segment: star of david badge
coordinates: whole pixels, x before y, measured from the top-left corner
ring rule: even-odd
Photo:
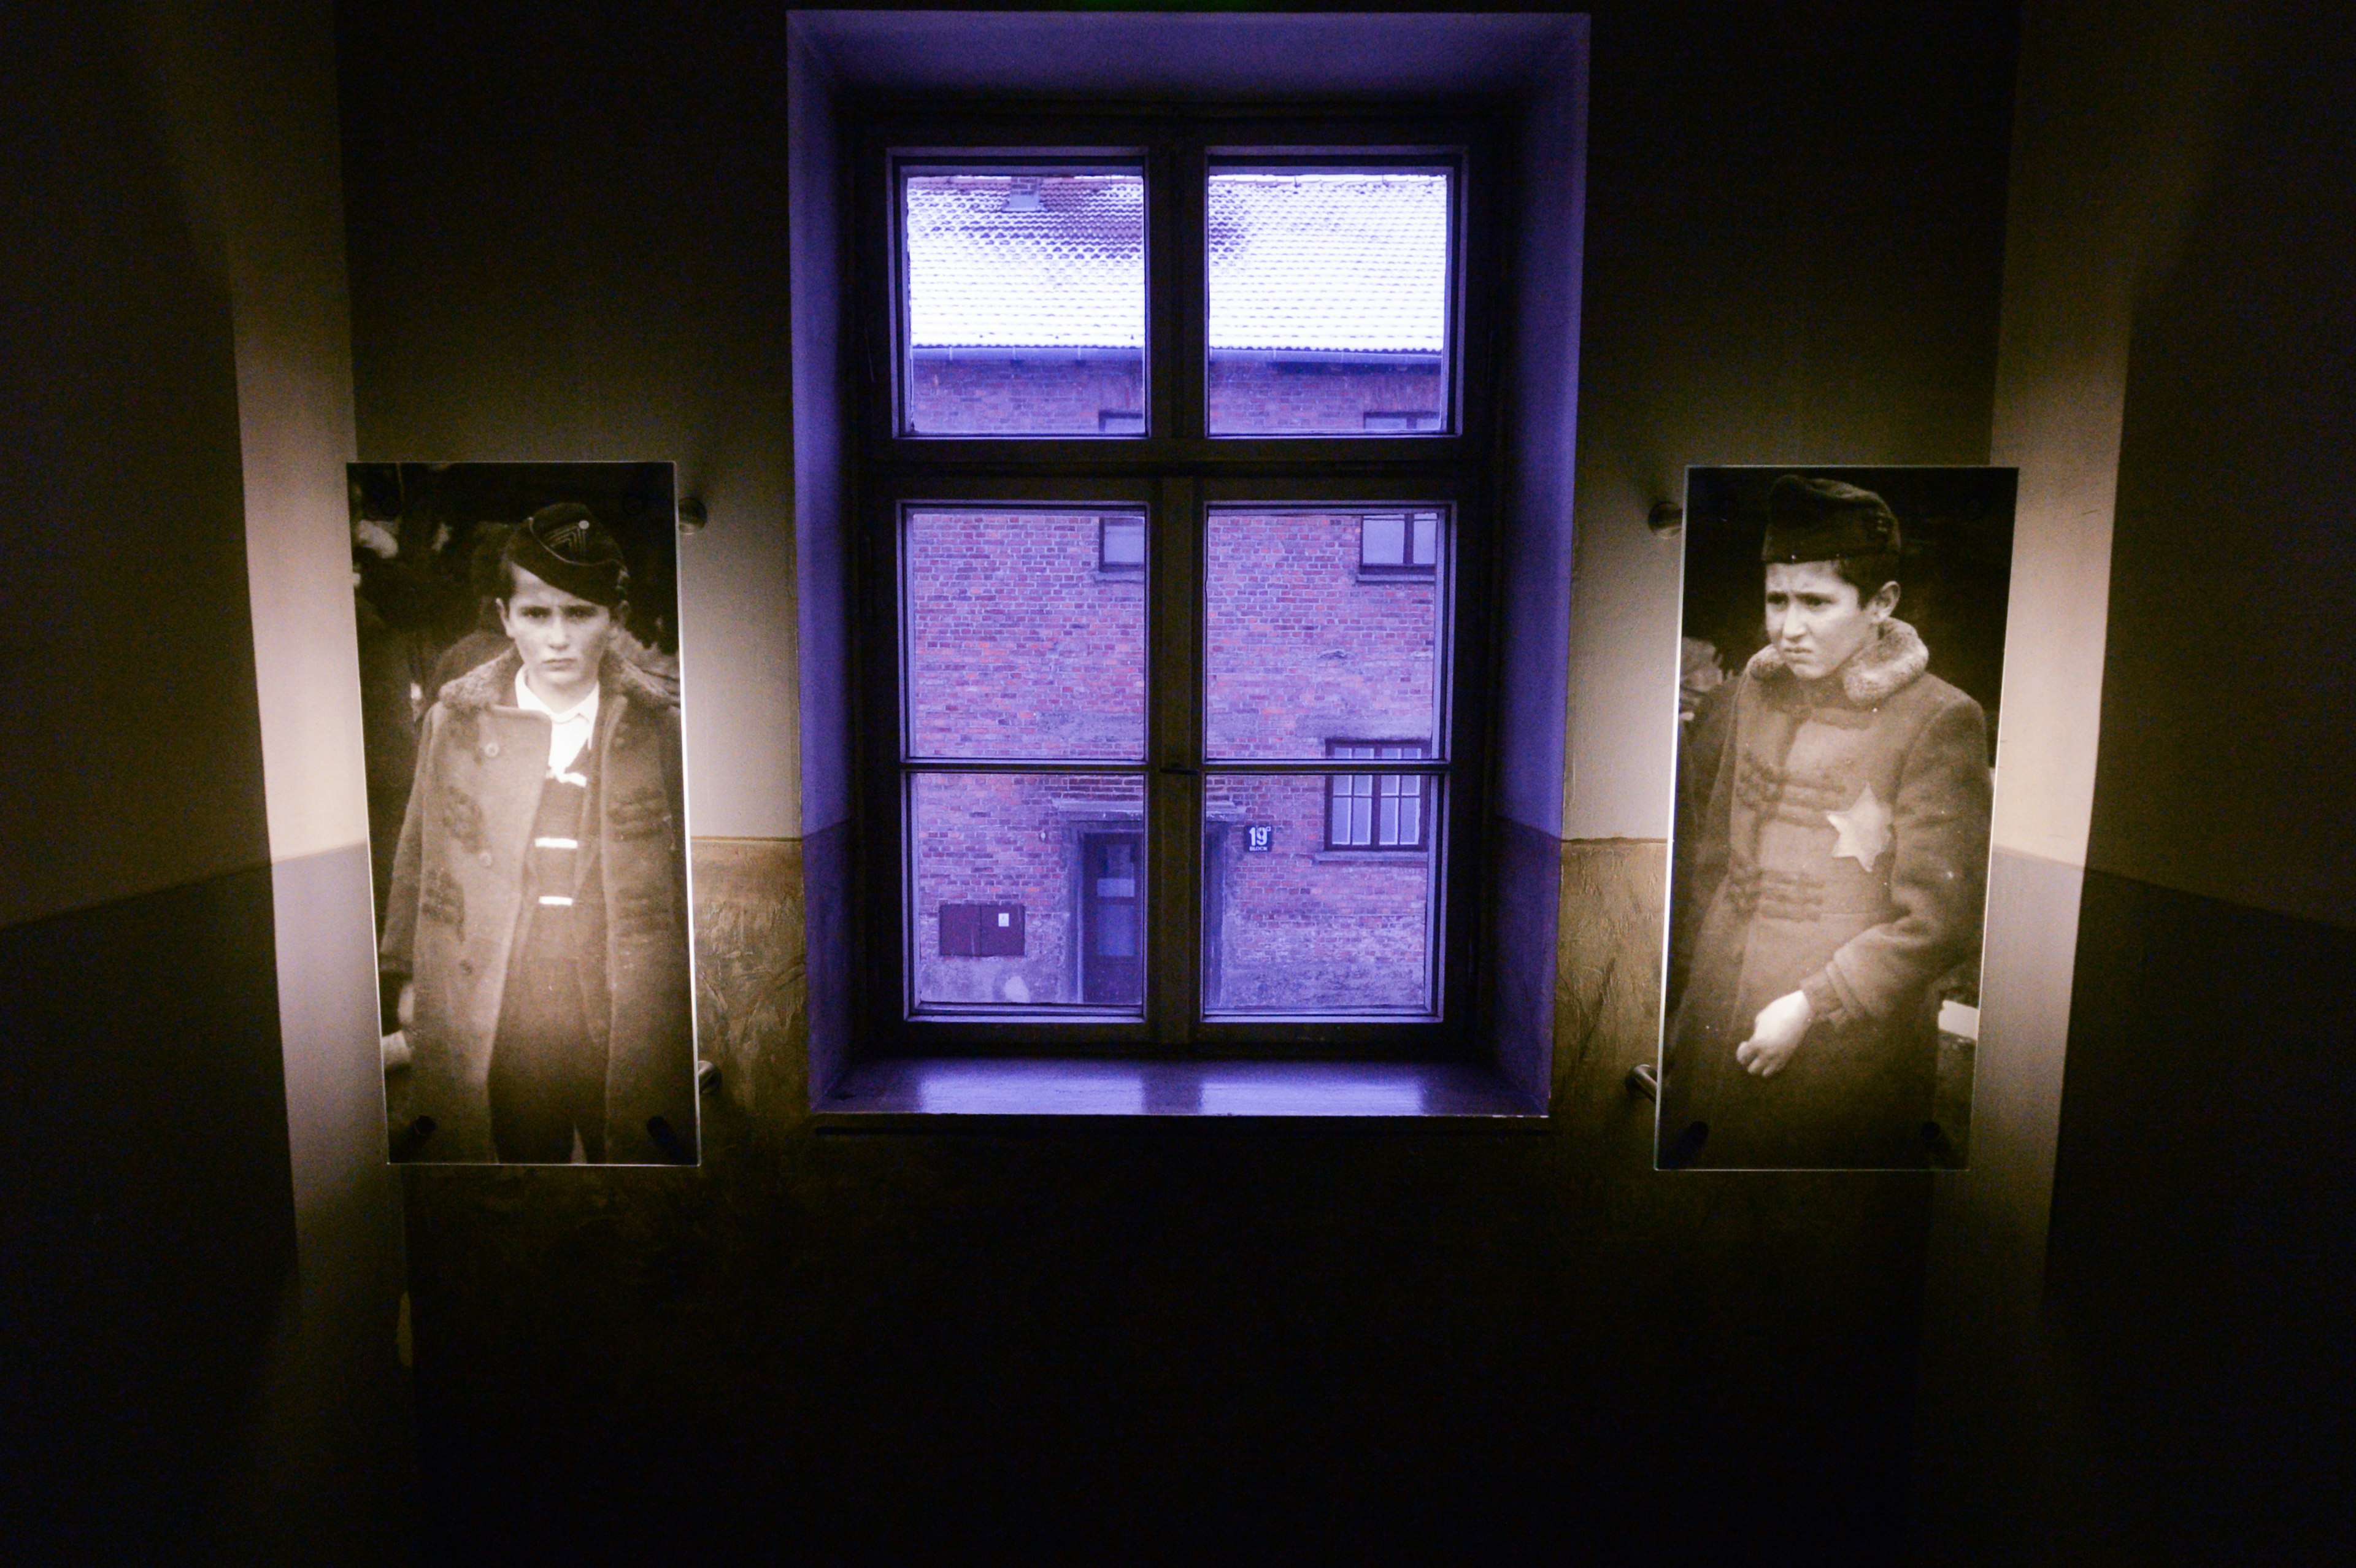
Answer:
[[[1879,800],[1869,784],[1862,787],[1857,800],[1846,810],[1826,812],[1826,818],[1837,832],[1837,843],[1832,852],[1834,858],[1851,857],[1869,872],[1890,843],[1891,811]]]

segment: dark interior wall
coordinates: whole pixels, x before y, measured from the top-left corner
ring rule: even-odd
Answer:
[[[0,1097],[17,1125],[0,1154],[1,1506],[10,1554],[27,1560],[202,1559],[251,1453],[251,1421],[295,1248],[273,958],[273,914],[243,528],[237,368],[222,241],[187,183],[187,134],[170,107],[168,29],[155,6],[11,7],[0,23],[0,128],[9,172],[0,193],[0,574],[12,691],[0,798]]]
[[[6,353],[0,368],[12,433],[0,470],[0,583],[5,581],[16,711],[8,733],[25,755],[0,800],[0,925],[263,865],[268,858],[245,568],[232,321],[222,260],[174,164],[156,74],[144,58],[137,6],[71,16],[11,13],[6,137],[18,173],[6,183]],[[187,810],[189,790],[202,793],[205,809]]]
[[[1965,462],[1985,453],[1993,373],[1989,337],[1998,290],[2013,25],[2008,6],[1961,2],[1869,8],[1818,0],[1762,14],[1742,6],[1597,7],[1592,34],[1600,55],[1593,108],[1618,133],[1593,137],[1591,197],[1612,205],[1592,214],[1588,236],[1587,372],[1620,378],[1620,363],[1647,362],[1670,372],[1582,410],[1591,448],[1618,453],[1641,444],[1658,467],[1643,476],[1674,491],[1685,463],[1752,461],[1734,442],[1777,443],[1759,462],[1821,453],[1823,461]]]
[[[2092,1560],[2158,1563],[2346,1562],[2356,1545],[2347,1488],[2356,1447],[2356,1181],[2337,1144],[2356,1106],[2356,1030],[2346,1012],[2347,976],[2356,970],[2356,933],[2089,870],[2081,912],[2067,1078],[2055,1171],[2048,1281],[2083,1451],[2069,1505]]]
[[[2345,654],[2352,547],[2345,499],[2356,485],[2356,301],[2345,281],[2356,225],[2356,27],[2335,9],[2273,5],[2161,7],[2119,33],[2115,55],[2088,68],[2167,75],[2209,107],[2179,223],[2141,269],[2126,379],[2101,736],[2051,1224],[2050,1296],[2078,1381],[2093,1453],[2094,1541],[2116,1562],[2345,1561],[2356,1544],[2346,1499],[2356,1404],[2356,1195],[2336,1136],[2356,1111],[2347,976],[2356,968],[2356,853],[2347,824],[2356,802],[2356,677]]]
[[[2348,574],[2356,562],[2345,498],[2356,490],[2356,399],[2347,371],[2356,361],[2356,298],[2332,282],[2356,251],[2356,101],[2346,86],[2356,61],[2356,22],[2301,5],[2233,6],[2198,35],[2198,60],[2217,120],[2200,186],[2172,250],[2147,259],[2135,319],[2121,453],[2100,769],[2088,861],[2105,871],[2257,908],[2356,926],[2356,776],[2348,739],[2356,708],[2356,661],[2344,656]]]
[[[690,816],[698,836],[774,837],[798,832],[792,553],[782,21],[759,27],[728,9],[672,3],[599,5],[486,5],[456,24],[444,5],[357,4],[338,9],[359,456],[367,461],[672,461],[680,497],[704,501],[711,527],[680,543]]]
[[[434,1171],[409,1177],[427,1507],[438,1552],[772,1540],[820,1558],[894,1561],[1085,1541],[1105,1556],[1326,1555],[1379,1562],[1712,1545],[1715,1558],[1899,1559],[1927,1179],[1664,1177],[1650,1171],[1650,1114],[1618,1087],[1626,1063],[1651,1053],[1659,890],[1642,858],[1573,867],[1554,1117],[1543,1131],[1472,1135],[1269,1124],[1143,1129],[1069,1123],[869,1135],[813,1127],[790,1095],[712,1098],[699,1172]],[[789,450],[775,410],[783,362],[783,24],[770,13],[655,11],[605,30],[556,5],[494,5],[456,34],[401,5],[348,5],[343,52],[356,372],[363,456],[669,456],[717,421]],[[1967,461],[1986,452],[2010,61],[2005,6],[1888,23],[1825,5],[1723,21],[1606,6],[1596,19],[1580,472],[1644,501],[1655,473],[1787,441],[1857,461]],[[1626,610],[1611,554],[1581,560],[1590,647],[1675,624]],[[1793,81],[1860,71],[1874,86],[1845,112],[1793,104]],[[732,582],[737,616],[793,617],[783,573]],[[791,671],[746,664],[734,702],[770,701]],[[1828,188],[1860,237],[1832,254],[1817,249]],[[693,241],[659,268],[648,230],[684,230]],[[726,766],[690,735],[697,788]],[[1614,502],[1594,510],[1594,528],[1643,528]]]
[[[2004,224],[2016,5],[1969,0],[1881,6],[1810,0],[1772,7],[1708,5],[1593,6],[1594,69],[1584,292],[1566,837],[1665,837],[1668,832],[1675,726],[1680,539],[1644,526],[1653,503],[1680,500],[1687,465],[1740,464],[1976,464],[1987,462]]]
[[[0,1342],[8,1348],[0,1445],[0,1494],[12,1546],[28,1561],[212,1560],[221,1522],[238,1509],[255,1456],[255,1422],[296,1249],[272,955],[272,887],[265,867],[0,930],[0,1093],[25,1119],[0,1161],[0,1249],[9,1261],[0,1285]]]

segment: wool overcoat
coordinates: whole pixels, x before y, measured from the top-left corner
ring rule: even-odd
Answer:
[[[412,1094],[414,1109],[437,1124],[415,1157],[448,1161],[491,1160],[488,1073],[521,907],[527,855],[547,769],[551,720],[512,705],[519,657],[512,648],[444,686],[423,724],[417,771],[397,852],[380,953],[381,968],[413,982]],[[573,920],[581,935],[583,1011],[606,1058],[605,1157],[609,1162],[662,1163],[670,1157],[648,1130],[650,1118],[663,1116],[681,1144],[692,1147],[696,1120],[680,728],[675,698],[611,651],[600,666],[600,710],[587,752],[590,796],[584,808]]]
[[[1771,645],[1741,674],[1719,754],[1697,763],[1711,772],[1709,796],[1676,901],[1678,949],[1691,955],[1665,1056],[1661,1110],[1665,1146],[1699,1121],[1708,1129],[1694,1164],[1717,1167],[1868,1168],[1924,1165],[1936,1068],[1936,983],[1977,955],[1987,859],[1991,787],[1985,715],[1976,700],[1926,671],[1928,652],[1912,626],[1892,619],[1836,673],[1814,683],[1794,678]],[[1796,990],[1809,997],[1815,1017],[1790,1061],[1772,1077],[1753,1077],[1734,1058],[1762,1008]]]

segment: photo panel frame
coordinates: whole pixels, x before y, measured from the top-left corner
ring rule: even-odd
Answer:
[[[1999,467],[1746,465],[1689,468],[1684,511],[1675,809],[1663,973],[1655,1162],[1663,1169],[1961,1168],[1967,1165],[1991,820],[2018,474]]]
[[[376,463],[349,464],[348,484],[390,1158],[398,1163],[694,1165],[700,1142],[674,468],[668,462],[627,463]]]

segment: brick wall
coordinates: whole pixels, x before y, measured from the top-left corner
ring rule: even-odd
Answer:
[[[974,510],[916,513],[909,521],[905,566],[911,742],[919,755],[1125,760],[1142,757],[1146,603],[1141,579],[1100,571],[1096,516]],[[1206,730],[1213,757],[1319,760],[1334,740],[1431,742],[1438,660],[1436,586],[1430,581],[1360,576],[1358,511],[1215,513],[1205,559]],[[1327,850],[1325,776],[1215,775],[1205,780],[1205,893],[1213,946],[1205,962],[1208,1005],[1229,1011],[1415,1009],[1427,1004],[1430,852]],[[919,1000],[937,1004],[1058,1004],[1084,997],[1082,845],[1089,834],[1142,832],[1142,775],[917,775],[909,794],[915,863],[914,969]],[[944,903],[1016,903],[1024,910],[1024,951],[1020,957],[941,956],[938,912]],[[1249,852],[1243,829],[1255,823],[1275,829],[1267,853]],[[1192,939],[1162,931],[1148,942]]]
[[[1213,513],[1205,570],[1206,743],[1212,758],[1323,758],[1329,739],[1431,740],[1436,657],[1435,589],[1431,581],[1358,576],[1359,521],[1352,513]]]
[[[1357,432],[1365,430],[1366,413],[1420,413],[1436,416],[1444,411],[1442,378],[1438,365],[1366,366],[1337,361],[1293,361],[1219,357],[1211,362],[1206,380],[1207,427],[1215,433]]]
[[[1327,782],[1322,777],[1213,775],[1206,779],[1206,891],[1218,954],[1205,958],[1207,1005],[1242,1012],[1420,1008],[1427,1005],[1426,944],[1430,859],[1425,853],[1324,850]],[[1252,823],[1274,827],[1270,850],[1257,854],[1247,849],[1244,828]]]
[[[1082,997],[1076,927],[1080,908],[1079,840],[1088,832],[1137,832],[1141,828],[1143,793],[1139,780],[1099,775],[926,774],[915,778],[909,801],[916,852],[916,909],[915,955],[918,999],[931,1003],[1071,1003]],[[940,957],[939,909],[945,903],[1013,903],[1024,909],[1024,951],[1021,957]]]
[[[1113,760],[1142,758],[1146,623],[1142,578],[1099,572],[1098,516],[927,511],[911,515],[907,536],[906,598],[911,746],[917,755],[1005,758],[1023,756]]]
[[[916,357],[909,374],[907,417],[911,430],[928,434],[1030,433],[1099,433],[1105,415],[1144,411],[1143,358],[1043,350],[1024,357]],[[1206,391],[1209,429],[1223,433],[1362,432],[1368,414],[1443,413],[1443,380],[1437,364],[1392,365],[1240,358],[1223,355],[1209,366]]]
[[[1144,408],[1142,354],[1122,360],[1043,353],[1024,358],[916,358],[908,382],[908,427],[921,433],[1099,433],[1103,413],[1141,413]]]

